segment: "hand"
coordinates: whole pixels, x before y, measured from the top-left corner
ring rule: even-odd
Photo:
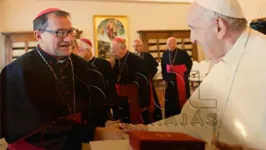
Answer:
[[[120,126],[121,121],[119,120],[114,121],[112,120],[107,120],[105,124],[105,126],[114,125],[115,124],[119,124]]]
[[[118,123],[110,125],[109,125],[105,127],[97,127],[95,133],[94,140],[115,140],[128,139],[128,134],[124,131],[122,129],[120,124]]]
[[[122,126],[123,130],[127,132],[132,131],[147,131],[148,130],[148,126],[147,125],[139,124],[135,124],[137,125],[123,123]]]

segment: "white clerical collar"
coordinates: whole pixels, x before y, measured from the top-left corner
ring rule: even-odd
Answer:
[[[243,31],[241,35],[237,40],[235,44],[233,46],[223,58],[221,61],[225,63],[227,65],[231,67],[235,65],[239,60],[242,54],[245,49],[245,45],[249,37],[249,33],[250,27],[246,27],[244,31]]]

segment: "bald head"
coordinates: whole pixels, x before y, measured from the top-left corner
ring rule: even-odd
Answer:
[[[167,43],[166,43],[169,50],[175,50],[177,48],[176,44],[177,42],[175,37],[170,37],[167,39]]]
[[[134,50],[138,53],[140,53],[144,50],[143,49],[142,41],[138,39],[133,41],[133,46]]]

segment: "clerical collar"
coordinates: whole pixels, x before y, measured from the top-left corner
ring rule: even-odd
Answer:
[[[93,57],[88,61],[93,64],[94,64],[96,58],[94,57]]]
[[[236,42],[233,46],[223,58],[221,61],[230,66],[230,67],[236,64],[239,60],[243,52],[244,50],[245,52],[245,48],[247,41],[248,43],[250,29],[251,31],[250,27],[246,27],[246,28],[239,37]]]
[[[179,49],[176,48],[174,50],[170,50],[169,49],[170,53],[174,53]]]
[[[124,61],[124,60],[127,56],[127,54],[128,56],[130,52],[128,50],[127,52],[120,60],[120,61]]]
[[[140,55],[139,56],[143,59],[144,59],[144,53],[142,52],[138,54]]]
[[[60,59],[59,59],[55,56],[52,55],[48,53],[43,50],[38,46],[38,48],[40,52],[48,62],[57,63],[61,64],[62,63],[66,62],[67,58],[68,57],[64,57]]]

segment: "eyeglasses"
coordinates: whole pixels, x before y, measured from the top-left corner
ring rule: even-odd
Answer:
[[[41,29],[38,30],[48,32],[54,34],[58,37],[60,38],[64,38],[68,36],[68,34],[73,35],[71,36],[76,36],[78,32],[78,29],[74,28],[73,28],[69,30],[61,29],[60,29],[56,31]]]

